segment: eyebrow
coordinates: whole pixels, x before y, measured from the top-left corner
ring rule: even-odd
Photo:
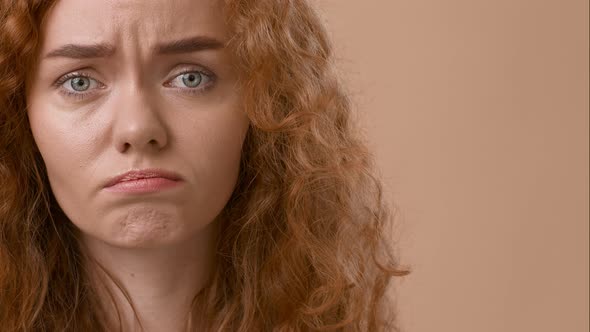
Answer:
[[[67,44],[46,54],[44,57],[45,59],[50,58],[62,57],[76,59],[92,58],[107,57],[114,54],[115,50],[113,46],[109,44],[97,44],[87,45]]]
[[[206,50],[214,50],[224,48],[224,43],[214,38],[206,36],[196,36],[158,44],[152,50],[159,55],[164,55],[189,53]],[[67,44],[56,49],[48,53],[44,56],[45,59],[50,58],[62,57],[76,59],[95,58],[108,57],[113,55],[116,50],[112,44],[102,43],[85,45],[75,44]]]
[[[192,37],[173,41],[161,44],[156,45],[155,49],[155,53],[160,55],[173,54],[190,53],[209,49],[213,50],[220,49],[224,48],[224,43],[214,38],[205,36],[195,36],[197,37]]]

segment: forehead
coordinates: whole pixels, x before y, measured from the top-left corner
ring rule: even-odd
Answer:
[[[152,44],[162,40],[176,39],[197,34],[209,35],[224,41],[226,32],[223,15],[221,0],[102,0],[98,1],[78,0],[59,0],[49,13],[42,27],[44,49],[64,44],[75,43],[88,43],[109,41],[122,43],[138,41],[142,44]]]

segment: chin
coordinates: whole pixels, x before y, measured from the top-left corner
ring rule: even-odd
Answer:
[[[154,208],[144,207],[130,209],[124,214],[111,221],[106,223],[109,227],[107,238],[102,240],[112,245],[123,248],[154,248],[169,245],[182,240],[182,236],[186,232],[183,221],[180,216]]]

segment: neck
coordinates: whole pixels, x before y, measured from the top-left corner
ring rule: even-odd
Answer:
[[[115,247],[95,238],[83,237],[84,244],[89,255],[101,265],[127,292],[132,302],[132,306],[110,277],[96,264],[90,264],[88,271],[92,271],[90,277],[96,285],[97,293],[104,308],[107,308],[108,320],[118,325],[118,316],[115,308],[119,309],[123,331],[140,331],[140,324],[145,332],[174,331],[183,331],[186,325],[193,298],[206,284],[212,272],[215,256],[215,223],[211,223],[198,234],[184,242],[165,247],[149,248],[123,248]]]

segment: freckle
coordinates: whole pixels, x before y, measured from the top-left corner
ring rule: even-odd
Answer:
[[[131,277],[134,277],[135,276],[134,273],[131,273]]]

